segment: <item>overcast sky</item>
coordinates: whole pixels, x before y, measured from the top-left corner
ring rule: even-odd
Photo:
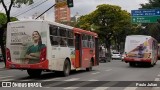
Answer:
[[[149,0],[74,0],[74,7],[71,8],[71,16],[74,16],[77,12],[80,15],[84,15],[89,13],[95,10],[97,5],[103,4],[107,4],[116,5],[122,7],[123,10],[128,10],[126,11],[131,12],[131,10],[134,10],[140,8],[140,4],[145,3],[149,2],[147,1]],[[21,18],[30,16],[34,14],[34,13],[38,13],[40,14],[46,10],[47,9],[54,4],[54,1],[53,0],[49,0],[46,2],[45,2],[46,0],[35,0],[35,1],[34,5],[28,6],[22,6],[22,8],[18,9],[12,9],[11,15],[14,16],[18,16],[18,18]],[[54,13],[53,14],[54,10],[54,9],[52,9],[48,11],[46,15],[47,15],[48,20],[52,20],[54,16],[53,17]],[[40,3],[44,3],[39,6],[31,10],[29,10],[29,9],[34,7],[40,4]],[[0,7],[0,11],[3,11],[4,13],[4,10],[1,4]],[[10,0],[5,0],[7,4]],[[23,14],[23,12],[25,12],[26,10],[27,12]]]

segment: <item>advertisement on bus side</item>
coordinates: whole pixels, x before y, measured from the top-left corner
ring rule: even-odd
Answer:
[[[15,27],[14,25],[10,27],[10,48],[9,48],[10,50],[12,62],[20,64],[32,64],[39,63],[40,61],[40,53],[41,49],[46,47],[46,42],[45,44],[46,40],[44,39],[46,36],[46,32],[41,32],[41,31],[40,27],[39,29],[34,27],[27,27],[26,25],[16,26]]]

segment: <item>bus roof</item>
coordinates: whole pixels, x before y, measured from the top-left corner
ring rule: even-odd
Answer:
[[[151,38],[156,41],[158,41],[156,39],[151,36],[145,35],[129,35],[126,37],[141,37],[139,38],[144,37],[146,37]]]
[[[126,37],[150,37],[152,36],[144,35],[129,35]]]
[[[73,29],[74,27],[62,24],[55,22],[48,21],[44,20],[26,20],[22,21],[19,21],[9,22],[9,24],[12,23],[10,24],[15,23],[19,23],[32,22],[45,22],[49,24],[58,26],[63,27],[70,29]]]
[[[81,33],[91,35],[97,37],[98,37],[98,34],[90,31],[85,30],[78,28],[74,28],[75,33]]]
[[[19,23],[32,22],[46,22],[48,24],[54,25],[66,28],[71,29],[72,29],[76,32],[78,33],[82,33],[90,35],[97,37],[98,37],[98,34],[90,31],[84,30],[79,28],[75,28],[71,26],[66,25],[55,22],[48,21],[44,20],[26,20],[22,21],[17,21],[7,23],[9,24],[13,24],[11,23],[15,24],[13,23]]]

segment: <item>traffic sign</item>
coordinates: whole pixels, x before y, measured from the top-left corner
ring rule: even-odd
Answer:
[[[131,10],[131,15],[134,16],[160,16],[160,9],[143,9],[145,10],[141,9],[143,10]]]
[[[132,17],[132,23],[153,23],[157,22],[158,19],[160,19],[160,16],[153,16],[155,17],[151,16],[147,16],[145,17],[139,16],[135,16],[137,17]]]

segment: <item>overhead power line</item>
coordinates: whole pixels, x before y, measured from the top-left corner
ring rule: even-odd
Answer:
[[[57,4],[55,4],[50,7],[45,11],[36,18],[37,19],[43,15],[45,13],[55,6]]]
[[[17,15],[13,17],[17,17],[26,13],[39,6],[48,1],[49,0],[45,0],[47,1],[44,1],[41,3],[28,10],[18,15]]]
[[[32,4],[22,8],[21,10],[18,10],[12,13],[12,16],[16,16],[22,13],[23,12],[24,12],[29,9],[35,6],[44,1],[45,0],[38,0]],[[23,11],[22,12],[22,10],[23,10]]]

